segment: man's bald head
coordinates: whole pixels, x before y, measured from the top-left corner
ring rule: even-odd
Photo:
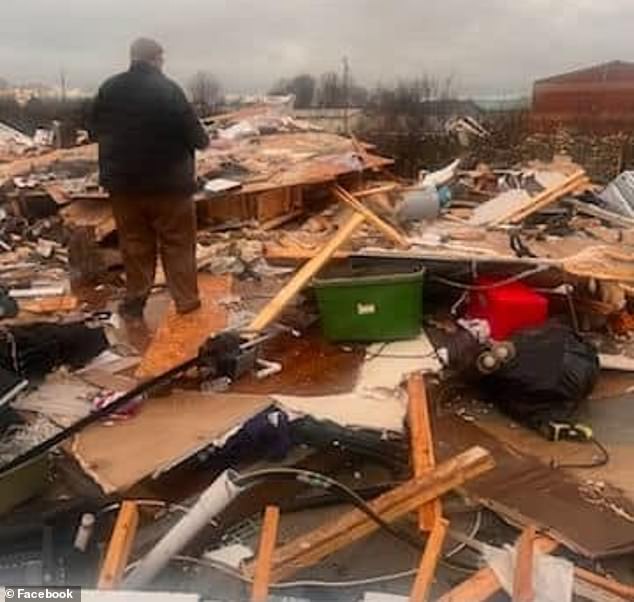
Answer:
[[[130,53],[131,62],[141,62],[150,64],[161,69],[163,62],[163,54],[164,52],[162,46],[154,40],[149,38],[138,38],[131,44]]]

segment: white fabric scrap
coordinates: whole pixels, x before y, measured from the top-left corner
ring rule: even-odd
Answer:
[[[533,567],[533,582],[535,594],[534,602],[571,602],[573,594],[574,565],[566,559],[545,554],[535,551]],[[507,594],[512,595],[514,574],[516,561],[516,547],[506,546],[503,550],[492,546],[485,546],[484,557],[487,563],[494,572],[500,583]]]
[[[242,544],[231,544],[211,551],[207,551],[203,554],[203,558],[211,562],[217,562],[235,569],[240,569],[244,561],[254,556],[254,553],[252,549]]]

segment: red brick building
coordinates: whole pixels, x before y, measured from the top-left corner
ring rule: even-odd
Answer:
[[[533,125],[541,129],[558,124],[613,131],[626,128],[631,129],[634,124],[634,62],[611,61],[607,63],[539,80],[534,83],[533,91],[532,118]]]

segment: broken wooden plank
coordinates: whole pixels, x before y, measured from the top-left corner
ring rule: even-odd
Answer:
[[[634,601],[634,586],[624,584],[617,581],[597,574],[585,569],[579,567],[575,567],[574,572],[575,582],[586,583],[599,589],[619,597],[625,600]]]
[[[542,209],[576,187],[585,176],[585,170],[578,170],[559,184],[544,190],[535,196],[527,198],[525,203],[523,203],[519,206],[513,205],[509,210],[490,221],[490,225],[498,225],[507,222],[514,222],[519,215],[524,215],[527,211],[529,215],[538,210]]]
[[[136,378],[145,379],[158,375],[196,356],[201,346],[207,339],[227,327],[228,311],[218,302],[231,294],[232,281],[231,276],[216,276],[204,274],[198,278],[201,305],[199,309],[183,315],[177,313],[174,303],[171,302],[135,374]]]
[[[76,310],[79,306],[79,300],[73,295],[58,296],[48,297],[26,301],[22,301],[18,304],[20,309],[31,313],[40,314],[46,314],[60,312],[67,312]]]
[[[137,505],[134,501],[123,501],[121,505],[98,580],[98,589],[114,589],[119,585],[129,558],[139,521],[139,515]]]
[[[52,182],[48,183],[44,183],[42,187],[46,192],[58,205],[63,206],[68,204],[73,201],[66,192],[59,182]]]
[[[457,586],[439,598],[437,602],[484,602],[499,591],[501,586],[494,571],[489,567],[481,569]],[[534,551],[547,554],[552,552],[558,547],[558,543],[551,539],[546,537],[536,537],[534,540]]]
[[[463,453],[444,462],[420,478],[411,480],[384,494],[369,503],[370,507],[386,521],[393,522],[452,489],[492,468],[494,464],[493,457],[484,448],[474,447]],[[273,558],[271,578],[274,582],[291,575],[301,569],[312,565],[341,549],[361,539],[374,532],[379,528],[377,524],[359,509],[353,509],[333,521],[320,526],[314,530],[293,540],[277,549]],[[245,567],[246,574],[252,577],[255,565],[251,561]]]
[[[259,225],[259,229],[263,231],[267,231],[275,229],[304,215],[305,211],[304,209],[298,209],[274,218],[268,220],[264,222]]]
[[[261,311],[251,323],[248,328],[249,331],[258,332],[268,327],[282,312],[288,304],[324,266],[341,245],[343,245],[356,229],[365,221],[365,217],[360,213],[354,212],[324,247],[300,268],[281,290],[277,294]]]
[[[502,192],[496,196],[482,203],[473,210],[468,218],[467,223],[474,226],[485,226],[490,224],[494,224],[520,207],[524,206],[531,198],[530,194],[524,189],[511,189]],[[443,216],[446,220],[451,214],[447,211]]]
[[[279,519],[279,508],[276,506],[267,506],[265,512],[261,531],[259,548],[257,557],[255,561],[255,566],[251,596],[251,602],[265,602],[268,598],[272,559],[276,544]]]
[[[427,602],[429,593],[437,565],[442,553],[442,548],[449,525],[448,521],[439,516],[431,531],[421,558],[421,562],[410,597],[410,602]]]
[[[355,191],[352,193],[355,198],[359,199],[380,194],[385,194],[397,190],[400,186],[396,183],[391,183],[371,188],[360,190]]]
[[[408,378],[408,413],[411,443],[411,450],[413,470],[416,479],[435,466],[435,458],[428,404],[423,376],[419,371]],[[437,499],[421,507],[419,511],[419,526],[421,530],[430,531],[436,524],[442,513],[441,501]]]
[[[546,189],[530,199],[524,206],[517,209],[505,218],[494,222],[497,224],[505,222],[512,223],[516,223],[544,209],[566,195],[576,191],[581,187],[589,183],[584,171],[580,170],[568,178],[560,184]]]
[[[532,525],[523,530],[516,544],[516,559],[513,582],[513,589],[512,602],[533,602],[535,595],[533,584],[533,545],[536,535],[535,527]]]
[[[66,288],[66,284],[58,284],[60,285],[40,286],[26,289],[16,288],[9,291],[10,296],[15,299],[34,299],[40,297],[54,297],[58,298],[64,294]]]
[[[634,228],[634,219],[603,209],[586,202],[571,198],[567,198],[562,201],[565,204],[575,209],[580,213],[600,219],[618,227],[627,228]]]
[[[508,222],[516,224],[536,213],[540,212],[556,202],[566,195],[576,193],[580,193],[588,189],[591,185],[589,179],[586,178],[582,178],[577,181],[570,184],[570,185],[559,191],[543,198],[539,203],[535,203],[529,207],[511,217]]]
[[[339,185],[332,186],[333,194],[340,200],[346,204],[350,205],[355,211],[362,214],[368,222],[374,225],[377,229],[383,233],[388,240],[392,240],[395,244],[404,249],[408,249],[410,245],[407,239],[395,228],[382,219],[347,191]]]
[[[586,178],[585,170],[578,170],[558,184],[545,189],[536,195],[531,197],[521,206],[513,209],[504,217],[498,218],[495,223],[507,222],[513,220],[518,216],[526,212],[533,212],[537,207],[541,207],[543,203],[550,203],[559,198],[568,191],[574,190],[579,183]]]

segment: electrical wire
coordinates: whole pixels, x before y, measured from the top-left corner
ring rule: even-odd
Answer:
[[[504,286],[542,272],[551,269],[553,265],[541,265],[525,271],[505,279],[486,285],[470,285],[455,281],[439,276],[430,276],[430,279],[455,288],[471,291],[481,291],[493,289]]]
[[[426,359],[432,357],[437,357],[442,364],[442,358],[438,355],[438,351],[434,348],[431,352],[424,354],[401,354],[383,353],[383,350],[391,343],[385,342],[380,345],[378,351],[372,353],[368,353],[364,358],[364,361],[368,362],[378,358],[399,359]]]
[[[478,510],[476,511],[474,523],[467,536],[467,539],[474,539],[479,531],[482,525],[482,509],[478,507]],[[467,547],[469,545],[465,542],[460,542],[453,548],[444,554],[443,555],[443,559],[447,560],[455,556]]]
[[[411,577],[417,574],[419,568],[414,568],[406,571],[347,581],[298,580],[298,581],[275,583],[270,584],[270,589],[291,589],[303,587],[338,588],[348,588],[388,582]],[[253,580],[240,572],[240,571],[229,565],[221,562],[207,559],[201,559],[182,555],[176,556],[172,560],[191,563],[218,570],[241,581],[246,584],[252,584]],[[132,569],[135,565],[131,565],[125,569],[127,571]]]
[[[306,470],[287,468],[279,468],[277,469],[264,469],[239,476],[235,481],[236,486],[246,486],[268,479],[292,480],[304,483],[314,487],[330,490],[338,494],[345,500],[350,502],[375,522],[380,527],[390,534],[418,551],[424,550],[424,544],[417,538],[406,532],[392,526],[379,515],[354,491],[342,483],[330,477]]]
[[[591,469],[601,467],[607,465],[610,460],[610,456],[609,452],[603,444],[593,437],[589,441],[594,444],[600,453],[600,457],[596,461],[587,463],[570,463],[560,464],[554,460],[550,463],[553,468],[558,468],[569,469],[573,468],[580,469]]]
[[[385,353],[375,354],[365,358],[366,361],[370,361],[374,359],[380,358],[395,359],[425,359],[436,356],[438,352],[434,351],[426,354],[383,354]]]
[[[319,487],[335,491],[347,501],[350,501],[376,523],[381,528],[394,537],[405,543],[419,552],[424,551],[425,545],[417,538],[402,530],[395,528],[379,516],[359,495],[342,483],[332,478],[310,471],[298,469],[284,468],[280,469],[265,469],[248,474],[238,479],[237,484],[244,484],[239,480],[244,477],[246,484],[253,479],[257,480],[272,478],[288,478],[292,476],[295,480],[306,483],[314,487]],[[479,567],[475,567],[449,560],[443,558],[442,563],[449,568],[462,572],[471,573],[477,571]],[[481,512],[479,512],[471,531],[471,538],[475,537],[481,526]],[[452,551],[452,556],[456,555],[465,547],[460,544]]]
[[[169,511],[176,510],[186,514],[191,509],[186,506],[161,500],[143,499],[125,500],[127,501],[131,501],[140,506],[155,507],[159,507],[164,508]],[[105,506],[99,510],[99,514],[104,514],[118,510],[121,506],[123,502],[113,502],[113,503]]]
[[[275,469],[264,469],[238,476],[234,482],[237,486],[247,486],[271,479],[282,480],[290,479],[312,486],[332,491],[362,511],[381,528],[396,538],[420,552],[424,550],[424,544],[415,537],[404,531],[393,527],[377,514],[358,494],[341,482],[325,475],[306,470],[290,468],[279,468]],[[336,582],[309,580],[279,583],[270,585],[276,589],[287,589],[303,587],[346,588],[392,581],[413,576],[418,573],[418,567],[397,573],[355,580]],[[249,584],[253,581],[233,567],[222,562],[185,556],[175,556],[171,560],[184,561],[215,569]],[[454,570],[473,574],[478,568],[447,560],[460,552],[467,544],[461,542],[441,560],[442,564]],[[481,527],[481,510],[479,510],[468,538],[473,539]],[[166,503],[156,500],[139,500],[152,505],[161,505]],[[138,565],[139,560],[125,567],[126,574]]]

